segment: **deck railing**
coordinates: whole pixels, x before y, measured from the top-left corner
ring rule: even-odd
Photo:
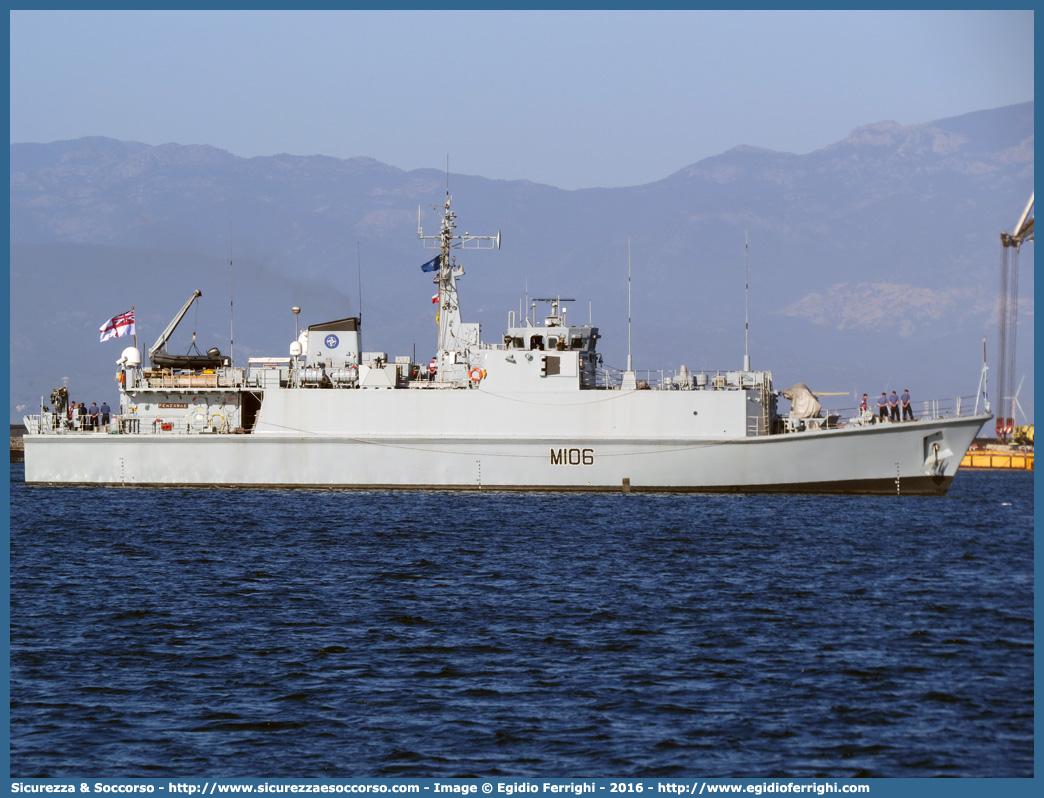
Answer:
[[[223,368],[210,373],[181,373],[164,370],[147,370],[142,372],[141,379],[148,388],[168,388],[173,389],[196,388],[234,388],[244,386],[246,379],[246,370],[242,368]]]
[[[71,418],[64,414],[56,414],[52,412],[22,416],[27,435],[78,433],[76,434],[108,433],[118,430],[120,423],[120,416],[111,413],[109,424],[100,424],[95,427],[91,425],[90,416],[75,416]]]
[[[823,408],[819,417],[811,419],[792,419],[786,415],[781,415],[778,431],[785,433],[803,432],[809,430],[869,426],[879,424],[903,423],[901,407],[899,413],[899,420],[892,421],[890,411],[887,418],[881,418],[876,405],[862,412],[857,407]],[[952,399],[936,399],[924,400],[913,411],[913,421],[948,419],[971,416],[975,415],[975,397],[959,396]]]
[[[138,414],[110,415],[110,424],[91,427],[88,419],[82,422],[77,416],[71,419],[49,412],[41,414],[27,415],[22,418],[28,436],[39,435],[81,435],[104,434],[177,434],[194,433],[200,431],[190,417],[163,417],[158,415]]]
[[[634,370],[636,381],[641,389],[659,390],[750,389],[766,386],[770,380],[769,372],[758,371],[722,370],[714,370],[686,371],[666,369]],[[599,374],[599,387],[606,389],[619,389],[623,380],[624,371],[610,367],[603,367]]]

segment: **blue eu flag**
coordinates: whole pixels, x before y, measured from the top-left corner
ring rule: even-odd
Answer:
[[[427,272],[433,272],[439,270],[441,265],[441,254],[437,255],[431,260],[422,265],[422,271]]]

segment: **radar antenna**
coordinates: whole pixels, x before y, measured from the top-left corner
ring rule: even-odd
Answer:
[[[561,306],[561,303],[577,301],[573,298],[563,298],[559,296],[551,298],[534,298],[531,305],[535,308],[537,302],[545,302],[550,304],[550,310],[545,320],[545,326],[567,326],[565,322],[566,313],[567,309]]]

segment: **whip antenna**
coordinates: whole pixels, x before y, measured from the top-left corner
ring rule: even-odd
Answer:
[[[234,363],[234,301],[233,278],[233,227],[230,221],[230,265],[229,269],[230,283],[230,333],[229,364],[231,367]]]
[[[749,350],[749,217],[745,216],[746,223],[745,234],[745,270],[746,274],[745,279],[745,351],[743,365],[743,370],[748,373],[751,369]]]
[[[629,237],[628,242],[628,344],[627,367],[628,372],[632,371],[631,329],[631,240]]]

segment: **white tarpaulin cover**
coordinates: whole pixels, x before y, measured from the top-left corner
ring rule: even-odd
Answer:
[[[823,407],[805,383],[799,383],[781,392],[782,396],[791,402],[790,419],[818,418]]]

